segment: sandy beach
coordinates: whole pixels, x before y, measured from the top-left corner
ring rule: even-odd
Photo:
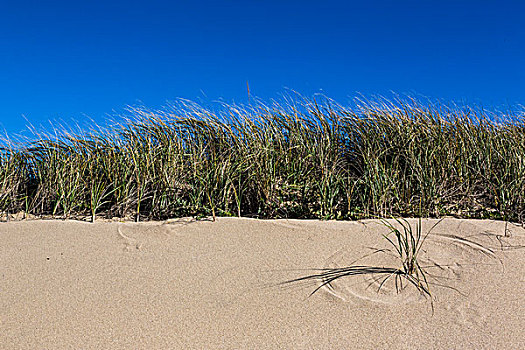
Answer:
[[[281,284],[285,281],[315,273],[315,269],[342,267],[353,264],[398,267],[399,262],[388,252],[370,254],[390,246],[382,236],[389,230],[375,220],[347,222],[304,220],[267,220],[218,218],[216,222],[187,219],[143,223],[56,221],[33,220],[0,224],[0,349],[397,349],[525,349],[525,248],[525,229],[514,224],[485,220],[444,219],[432,231],[425,242],[420,258],[429,277],[432,299],[422,295],[411,285],[397,292],[391,278],[379,289],[379,281],[370,276],[345,276],[311,294],[320,283],[315,281]],[[438,220],[424,219],[423,233]]]

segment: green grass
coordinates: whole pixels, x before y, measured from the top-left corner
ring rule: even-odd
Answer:
[[[524,116],[490,113],[480,109],[419,102],[413,99],[358,101],[352,108],[339,105],[328,99],[308,99],[296,97],[280,104],[224,105],[220,111],[213,111],[183,100],[169,110],[153,111],[140,108],[130,109],[128,117],[109,127],[97,127],[73,132],[58,128],[45,133],[34,130],[31,139],[5,139],[0,142],[0,213],[22,212],[38,216],[71,217],[126,217],[138,220],[160,219],[183,216],[245,216],[267,218],[357,219],[371,217],[441,217],[445,215],[476,218],[490,218],[525,222],[525,120]]]
[[[390,230],[387,234],[382,235],[392,248],[390,249],[374,249],[373,253],[368,255],[379,253],[392,254],[398,262],[397,266],[382,267],[367,265],[352,265],[343,267],[315,269],[316,273],[286,281],[281,283],[281,285],[307,281],[317,281],[319,285],[311,292],[310,296],[314,294],[325,286],[329,286],[334,281],[341,278],[365,275],[369,275],[373,276],[374,281],[378,283],[378,288],[377,292],[379,292],[386,282],[392,278],[394,279],[396,291],[398,293],[405,288],[403,281],[407,282],[409,286],[412,285],[422,295],[429,298],[431,303],[432,311],[434,311],[434,305],[429,281],[425,269],[429,266],[420,266],[419,254],[426,239],[431,232],[441,221],[436,222],[424,235],[422,231],[422,222],[420,217],[414,227],[405,219],[397,219],[393,218],[391,222],[380,217],[380,223]],[[470,242],[459,238],[459,241]],[[446,285],[440,285],[443,287],[447,287]],[[448,287],[455,290],[455,288]]]

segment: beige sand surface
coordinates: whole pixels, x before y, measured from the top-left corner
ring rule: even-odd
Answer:
[[[389,231],[372,220],[360,222],[331,222],[284,220],[265,221],[249,219],[219,218],[217,222],[184,220],[150,223],[88,223],[69,221],[26,221],[0,224],[0,349],[382,349],[525,349],[525,249],[516,249],[525,243],[525,229],[509,224],[506,238],[504,222],[445,219],[432,232],[425,244],[421,258],[431,275],[434,309],[432,313],[430,300],[420,296],[414,288],[408,287],[398,294],[389,280],[377,293],[377,283],[365,276],[343,277],[309,297],[317,282],[277,285],[281,282],[315,272],[301,269],[344,266],[371,252],[373,248],[389,247],[381,235]],[[397,261],[387,254],[374,254],[359,260],[359,264],[386,266]],[[437,220],[423,220],[424,231]]]

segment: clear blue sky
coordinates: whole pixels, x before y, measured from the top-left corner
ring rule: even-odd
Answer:
[[[309,96],[320,91],[344,104],[357,94],[417,93],[433,98],[470,102],[491,106],[525,104],[525,3],[521,1],[427,1],[423,0],[361,1],[250,1],[30,1],[3,0],[0,9],[0,128],[12,133],[22,130],[26,123],[22,115],[36,125],[52,119],[86,121],[88,116],[102,123],[106,115],[125,106],[142,103],[151,108],[157,108],[178,97],[211,101],[221,98],[228,102],[247,102],[246,81],[250,83],[251,93],[264,99],[277,98],[287,87]]]

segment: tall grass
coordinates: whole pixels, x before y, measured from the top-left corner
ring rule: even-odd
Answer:
[[[344,107],[326,98],[310,99],[295,97],[284,102],[267,105],[260,102],[247,106],[225,105],[218,112],[182,100],[169,110],[153,111],[142,108],[130,108],[128,118],[105,128],[94,126],[90,129],[73,132],[57,128],[48,133],[34,132],[33,138],[23,140],[3,139],[0,143],[0,212],[5,214],[21,212],[38,216],[73,217],[127,217],[139,220],[201,215],[338,219],[384,216],[433,216],[453,215],[462,217],[493,218],[525,222],[525,120],[523,116],[488,113],[481,109],[429,103],[407,98],[390,100],[358,101],[351,107]]]

